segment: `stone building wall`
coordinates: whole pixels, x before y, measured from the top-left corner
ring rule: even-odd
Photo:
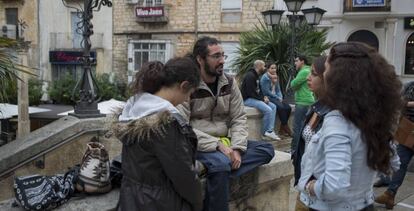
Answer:
[[[229,41],[238,42],[240,32],[246,31],[252,28],[262,17],[260,12],[266,10],[271,9],[273,5],[273,0],[252,1],[248,0],[243,0],[242,11],[235,13],[240,17],[239,22],[227,23],[223,20],[224,12],[221,11],[221,0],[164,0],[165,12],[168,17],[168,23],[138,23],[135,13],[136,4],[127,4],[126,1],[114,1],[113,12],[114,23],[113,48],[114,70],[118,76],[125,79],[128,75],[128,61],[133,59],[128,57],[128,42],[131,40],[169,40],[172,44],[172,53],[169,57],[182,56],[191,50],[193,44],[197,37],[206,36],[212,36],[224,41]]]
[[[25,41],[30,41],[29,48],[27,52],[27,65],[34,68],[38,67],[39,55],[39,49],[38,24],[37,2],[36,0],[17,0],[13,1],[0,1],[0,29],[6,24],[6,19],[5,8],[18,8],[18,20],[24,22],[25,22],[25,28],[23,32],[23,37]],[[3,36],[2,31],[0,31],[2,37]]]

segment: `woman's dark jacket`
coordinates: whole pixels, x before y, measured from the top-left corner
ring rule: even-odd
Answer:
[[[304,122],[302,122],[300,131],[299,135],[300,135],[298,143],[294,152],[292,152],[292,156],[294,168],[294,172],[295,180],[294,185],[296,186],[298,182],[301,175],[301,163],[302,157],[305,151],[305,141],[302,136],[303,131],[305,126],[310,120],[314,112],[318,115],[316,126],[314,129],[315,134],[322,126],[323,121],[324,117],[330,110],[327,106],[323,105],[320,101],[317,101],[311,106],[306,114],[306,116]]]
[[[116,134],[123,143],[122,156],[122,165],[123,177],[120,194],[120,210],[127,211],[197,211],[202,209],[202,193],[201,184],[195,171],[195,157],[197,142],[196,136],[192,129],[179,114],[174,114],[167,112],[162,112],[125,123],[118,123],[115,127]]]

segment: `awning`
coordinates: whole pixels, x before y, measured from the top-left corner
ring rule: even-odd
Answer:
[[[112,114],[116,112],[118,110],[123,108],[126,102],[122,101],[120,101],[113,99],[109,99],[111,100],[99,102],[98,104],[98,108],[102,114]],[[64,116],[69,114],[67,113],[72,113],[75,111],[73,110],[65,112],[64,112],[57,114],[60,116]]]
[[[11,104],[5,103],[0,103],[0,119],[8,119],[18,115],[18,105]],[[36,113],[38,113],[50,111],[50,109],[41,108],[35,107],[29,107],[29,114]]]

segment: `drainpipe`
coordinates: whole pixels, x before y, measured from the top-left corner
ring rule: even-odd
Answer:
[[[195,32],[194,36],[195,34],[195,40],[197,40],[198,36],[198,0],[195,0],[195,4],[194,9],[195,13],[193,14],[195,14],[194,18],[195,24],[195,29],[194,34]]]
[[[39,71],[39,73],[42,73],[41,66],[42,53],[41,46],[41,41],[40,36],[41,38],[40,25],[40,0],[37,0],[37,30],[38,38],[37,36],[38,42],[38,49],[39,61],[38,65]],[[40,74],[41,77],[39,78],[43,79],[43,76]]]

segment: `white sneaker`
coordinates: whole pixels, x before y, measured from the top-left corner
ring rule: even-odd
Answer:
[[[274,140],[280,141],[282,139],[277,135],[275,133],[275,132],[268,133],[270,132],[265,132],[264,136]]]

